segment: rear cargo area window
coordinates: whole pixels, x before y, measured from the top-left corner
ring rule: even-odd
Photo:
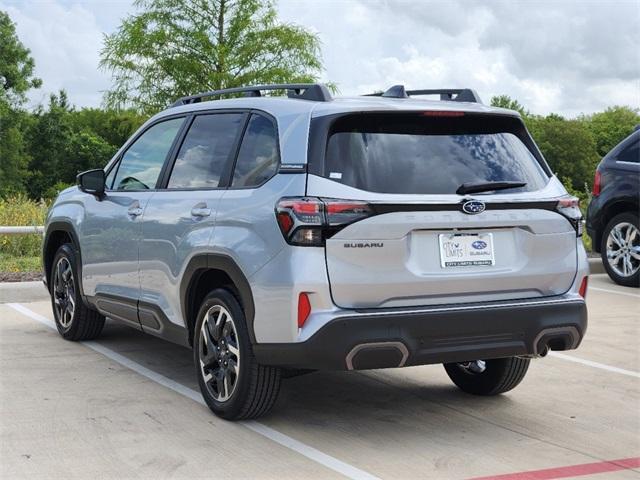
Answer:
[[[463,183],[512,181],[525,182],[526,186],[502,191],[497,193],[508,193],[538,190],[545,186],[549,179],[538,158],[527,144],[529,140],[520,119],[503,116],[474,114],[455,117],[435,117],[422,113],[405,114],[360,114],[343,116],[334,122],[329,131],[322,171],[323,176],[337,182],[367,191],[400,194],[454,194]]]

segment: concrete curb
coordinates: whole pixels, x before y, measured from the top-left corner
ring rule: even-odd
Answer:
[[[597,274],[606,273],[604,266],[600,257],[593,257],[588,259],[590,271],[591,274]]]
[[[49,294],[42,281],[31,281],[27,282],[6,282],[0,283],[0,303],[10,303],[31,302],[47,300],[49,299]]]

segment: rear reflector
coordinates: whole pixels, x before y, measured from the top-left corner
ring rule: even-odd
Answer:
[[[600,171],[596,170],[594,178],[594,181],[592,191],[592,195],[595,197],[599,196],[601,192],[601,175]]]
[[[300,293],[298,301],[298,319],[297,317],[298,328],[302,328],[308,317],[311,311],[311,307],[309,299],[307,293]]]
[[[581,284],[579,288],[579,295],[584,298],[586,298],[587,291],[588,285],[588,276],[585,276],[582,280]]]

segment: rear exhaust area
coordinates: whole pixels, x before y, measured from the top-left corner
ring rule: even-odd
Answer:
[[[534,356],[545,357],[550,350],[557,351],[576,349],[580,341],[580,335],[577,329],[571,325],[565,327],[558,327],[542,330],[536,337],[533,344],[534,348]]]
[[[395,342],[387,342],[367,343],[359,344],[350,350],[345,359],[346,365],[348,370],[358,370],[403,367],[409,356],[408,350],[405,344],[396,340]]]

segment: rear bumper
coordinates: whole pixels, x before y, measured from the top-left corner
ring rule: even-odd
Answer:
[[[547,347],[553,350],[577,349],[586,331],[587,325],[587,309],[583,299],[572,294],[547,300],[465,305],[410,311],[403,310],[371,311],[360,311],[337,317],[325,325],[306,341],[297,343],[259,344],[253,346],[258,363],[285,367],[330,370],[365,369],[444,363],[515,356],[533,356],[543,354]]]

